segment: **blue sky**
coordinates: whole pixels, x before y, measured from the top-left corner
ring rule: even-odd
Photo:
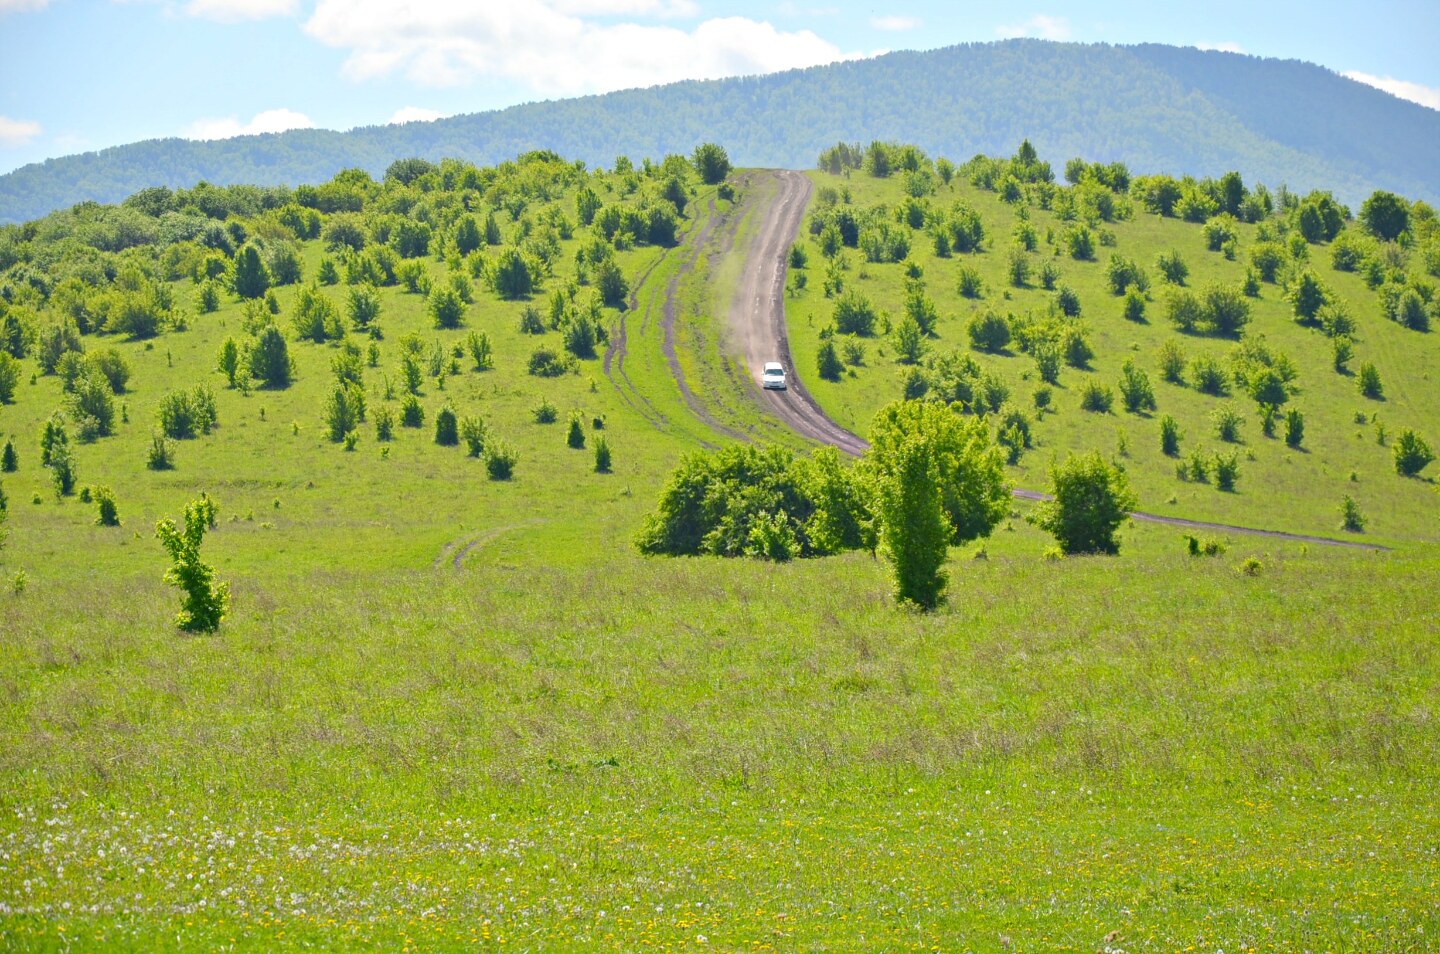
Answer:
[[[765,3],[719,0],[437,0],[0,0],[0,172],[47,158],[168,135],[207,138],[308,126],[336,129],[442,116],[684,79],[768,72],[902,49],[925,49],[1018,36],[1119,44],[1157,42],[1311,61],[1440,110],[1440,1],[1418,0],[1370,3],[1211,0],[1204,4],[1113,2],[994,4],[897,0],[890,4],[800,0]]]

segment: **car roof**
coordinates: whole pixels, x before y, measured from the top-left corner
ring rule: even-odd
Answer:
[[[783,365],[777,362],[767,362],[764,366],[764,371],[768,372],[773,371],[783,371]]]

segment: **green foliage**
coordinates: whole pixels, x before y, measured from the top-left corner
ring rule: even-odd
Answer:
[[[1364,531],[1366,520],[1358,504],[1350,495],[1346,494],[1342,499],[1340,510],[1342,519],[1341,529],[1348,532],[1359,533]]]
[[[237,384],[237,378],[241,365],[241,356],[239,344],[231,337],[227,337],[222,344],[217,359],[217,367],[226,377],[228,387],[234,388]]]
[[[874,307],[867,298],[852,290],[846,293],[836,302],[832,318],[837,333],[865,336],[874,335],[877,316]]]
[[[886,478],[880,486],[878,512],[881,528],[881,544],[894,569],[896,602],[915,604],[924,609],[934,608],[943,598],[948,579],[943,569],[952,535],[952,528],[943,504],[939,466],[932,456],[933,447],[922,434],[911,434],[896,448],[891,449]]]
[[[1096,451],[1083,455],[1071,455],[1050,470],[1053,500],[1040,503],[1028,519],[1041,529],[1052,534],[1064,554],[1118,553],[1120,546],[1116,533],[1137,503],[1123,471],[1109,464]]]
[[[1013,248],[1008,252],[1007,265],[1007,275],[1010,286],[1017,288],[1023,288],[1027,286],[1031,271],[1031,264],[1030,257],[1022,250],[1018,248]]]
[[[1012,336],[1011,326],[1006,318],[995,310],[987,309],[972,319],[967,326],[967,333],[973,348],[990,353],[999,353],[1004,351],[1010,343]]]
[[[1123,314],[1126,320],[1137,323],[1145,323],[1146,299],[1144,293],[1132,286],[1125,291],[1123,305]]]
[[[567,446],[572,449],[583,449],[585,445],[585,435],[583,425],[583,420],[580,414],[577,412],[570,415],[567,433]]]
[[[401,416],[401,423],[403,427],[416,428],[423,426],[425,416],[425,412],[416,395],[410,393],[402,403]]]
[[[547,424],[554,423],[558,418],[558,411],[554,404],[546,397],[532,411],[532,416],[536,423],[543,424]]]
[[[1316,275],[1307,269],[1297,277],[1287,296],[1293,305],[1296,320],[1303,324],[1314,323],[1321,309],[1327,302],[1329,297]]]
[[[1083,410],[1096,413],[1109,414],[1113,405],[1113,391],[1107,386],[1096,380],[1092,379],[1086,381],[1080,392],[1080,405]]]
[[[1074,225],[1067,230],[1063,238],[1065,249],[1070,258],[1079,261],[1090,261],[1094,259],[1094,235],[1088,227],[1083,225]]]
[[[364,421],[366,408],[363,389],[356,384],[340,381],[327,395],[322,412],[330,441],[338,443],[342,441]]]
[[[121,526],[118,514],[118,506],[113,492],[110,487],[102,486],[95,488],[92,495],[97,507],[97,517],[96,524],[100,526],[113,527]]]
[[[1056,306],[1062,315],[1073,318],[1081,315],[1081,304],[1078,296],[1069,286],[1061,286],[1056,296]]]
[[[980,299],[983,295],[984,282],[978,270],[969,266],[961,266],[958,275],[958,291],[962,297],[970,299]]]
[[[12,439],[7,439],[3,447],[0,451],[0,472],[7,473],[13,473],[17,471],[19,466],[19,456]]]
[[[362,284],[351,288],[347,294],[347,316],[353,328],[360,331],[370,331],[378,320],[381,312],[381,302],[378,290],[371,284]]]
[[[381,443],[393,440],[393,430],[395,422],[395,415],[393,409],[387,405],[381,405],[375,409],[373,415],[376,433],[376,440]]]
[[[1149,286],[1148,279],[1144,271],[1137,263],[1118,254],[1112,254],[1106,270],[1106,278],[1110,291],[1117,296],[1124,295],[1131,287],[1143,293]],[[1173,284],[1183,284],[1183,280],[1175,283]]]
[[[493,481],[503,481],[511,479],[518,461],[518,454],[506,445],[498,441],[492,440],[487,442],[484,452],[484,462],[489,479]]]
[[[184,513],[184,530],[179,529],[173,521],[167,518],[157,523],[156,534],[171,557],[172,565],[163,580],[185,591],[182,608],[176,619],[177,625],[187,632],[215,632],[229,609],[229,584],[216,582],[214,568],[200,560],[200,547],[207,529],[214,527],[217,510],[215,502],[207,495],[202,494],[201,498],[186,505]]]
[[[548,349],[542,348],[534,351],[528,360],[527,369],[529,374],[541,377],[556,377],[567,373],[572,366],[568,360]]]
[[[536,281],[535,270],[525,254],[518,248],[511,247],[502,250],[487,274],[492,288],[501,298],[509,300],[528,298],[536,289]]]
[[[817,355],[817,372],[822,379],[830,381],[839,381],[844,371],[844,366],[839,357],[832,338],[827,338],[820,343]],[[901,329],[896,332],[898,337],[903,331],[905,321],[914,327],[913,319],[907,318],[902,321]],[[918,333],[915,338],[918,346],[919,340]],[[897,343],[897,351],[901,350]]]
[[[905,443],[916,438],[924,444],[936,464],[944,508],[952,526],[952,543],[960,544],[989,534],[1008,510],[1009,489],[1004,478],[1003,457],[991,439],[988,427],[981,420],[964,417],[943,404],[920,401],[906,401],[889,404],[877,413],[870,431],[871,448],[863,460],[863,469],[878,482],[892,479],[897,472],[896,456]]]
[[[1157,258],[1156,265],[1157,269],[1166,282],[1178,286],[1183,286],[1189,274],[1188,266],[1178,250],[1173,249],[1163,253]]]
[[[1294,407],[1286,412],[1284,438],[1287,446],[1298,449],[1303,445],[1305,422],[1303,413]]]
[[[321,291],[316,282],[302,288],[297,296],[293,324],[298,337],[319,343],[343,337],[345,332],[334,302]]]
[[[68,410],[78,429],[82,440],[88,440],[113,434],[116,411],[113,393],[107,378],[97,373],[88,373],[76,382],[67,402]]]
[[[249,374],[261,381],[264,386],[272,388],[287,388],[293,378],[293,367],[289,356],[287,342],[277,327],[271,325],[263,329],[256,340],[249,346],[246,362]]]
[[[1397,438],[1393,446],[1393,455],[1396,472],[1402,476],[1411,477],[1415,476],[1434,460],[1434,455],[1426,442],[1410,429],[1405,429]]]
[[[77,464],[73,452],[68,443],[58,443],[50,450],[47,465],[50,469],[52,480],[57,496],[62,498],[73,494],[77,481]]]
[[[14,394],[21,377],[21,362],[6,351],[0,351],[0,405],[12,403],[14,398]]]
[[[1384,396],[1383,386],[1380,375],[1374,364],[1370,362],[1364,362],[1361,366],[1357,381],[1359,391],[1363,396],[1375,400],[1383,400]]]
[[[146,463],[148,469],[156,471],[166,471],[174,468],[174,449],[169,440],[162,433],[154,433],[148,453]]]
[[[694,167],[702,182],[707,185],[715,185],[725,180],[730,175],[731,165],[724,148],[714,143],[706,142],[696,147],[692,159]]]
[[[444,446],[457,446],[459,442],[458,418],[453,409],[447,405],[441,408],[435,415],[435,427],[434,440],[437,445]]]
[[[166,436],[175,439],[192,439],[201,434],[208,434],[218,423],[218,413],[214,393],[205,385],[197,385],[191,389],[167,392],[162,398],[157,415],[161,430]]]
[[[1156,401],[1148,375],[1134,363],[1133,359],[1127,359],[1122,369],[1122,376],[1119,387],[1126,410],[1132,413],[1139,413],[1145,411],[1155,411]]]
[[[1160,421],[1161,451],[1164,455],[1170,457],[1179,457],[1180,443],[1182,436],[1178,422],[1171,416],[1167,414],[1162,417]]]
[[[1331,341],[1332,351],[1332,366],[1336,372],[1344,374],[1347,370],[1349,361],[1354,357],[1353,343],[1348,336],[1337,336]]]
[[[1220,440],[1233,443],[1240,442],[1240,429],[1244,422],[1243,416],[1233,407],[1229,405],[1225,405],[1212,412],[1211,419],[1216,428],[1217,434]]]
[[[1409,207],[1403,198],[1392,193],[1377,190],[1361,204],[1360,221],[1371,234],[1383,241],[1392,241],[1396,239],[1409,228]]]
[[[1239,476],[1239,461],[1238,454],[1231,452],[1227,454],[1217,452],[1213,458],[1212,467],[1217,489],[1226,493],[1234,492]]]
[[[427,309],[437,329],[452,329],[460,327],[463,322],[465,306],[456,290],[446,284],[432,290],[427,301]]]
[[[248,243],[236,254],[231,279],[231,286],[236,295],[242,299],[255,299],[263,296],[269,288],[271,281],[269,273],[256,246]]]

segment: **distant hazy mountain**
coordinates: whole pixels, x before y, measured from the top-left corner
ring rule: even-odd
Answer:
[[[488,165],[538,147],[607,167],[620,154],[638,158],[690,152],[700,141],[720,142],[736,165],[809,168],[821,149],[838,141],[901,140],[960,161],[977,153],[1008,154],[1027,136],[1057,170],[1068,157],[1125,162],[1137,173],[1216,175],[1235,168],[1249,182],[1329,189],[1353,206],[1378,187],[1434,203],[1440,200],[1440,114],[1308,63],[1156,45],[1122,47],[1015,40],[885,56],[759,77],[681,83],[395,126],[359,128],[345,133],[305,130],[217,141],[155,140],[32,164],[0,177],[0,221],[26,221],[86,199],[112,203],[149,185],[189,186],[202,179],[214,183],[297,184],[322,182],[345,167],[361,167],[378,176],[396,157],[459,158]]]

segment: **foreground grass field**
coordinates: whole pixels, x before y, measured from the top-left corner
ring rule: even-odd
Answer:
[[[315,573],[284,582],[236,575],[238,613],[217,638],[178,638],[168,620],[174,598],[151,576],[7,598],[0,809],[0,917],[6,949],[416,948],[835,950],[1087,950],[1166,950],[1428,950],[1440,922],[1434,813],[1440,746],[1432,712],[1440,671],[1435,552],[1377,555],[1234,546],[1218,559],[1179,557],[1172,529],[1138,529],[1122,558],[1040,561],[1020,524],[991,541],[985,561],[957,553],[952,605],[933,617],[895,613],[882,566],[864,555],[778,567],[747,562],[639,560],[612,539],[590,567],[518,565],[494,546],[477,552],[464,572]],[[1246,555],[1264,564],[1253,577],[1236,569]]]

